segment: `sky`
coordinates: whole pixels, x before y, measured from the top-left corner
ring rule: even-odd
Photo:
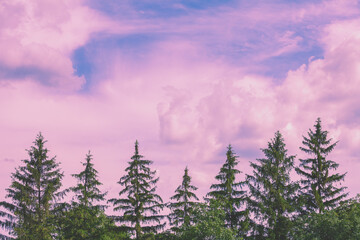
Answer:
[[[226,157],[227,146],[231,143],[239,159],[240,181],[252,171],[248,163],[264,156],[262,151],[278,129],[283,134],[289,155],[296,155],[296,166],[306,156],[299,149],[305,136],[318,117],[334,142],[339,141],[329,158],[341,164],[336,172],[347,173],[344,184],[352,197],[360,192],[360,51],[360,3],[356,0],[295,0],[253,1],[209,0],[168,1],[162,0],[106,0],[1,0],[0,8],[0,199],[4,199],[7,187],[11,184],[11,173],[28,157],[27,152],[39,132],[46,138],[50,157],[55,156],[65,174],[63,185],[67,188],[76,182],[70,175],[80,171],[87,152],[91,150],[104,192],[108,190],[108,198],[115,197],[122,188],[117,183],[134,152],[134,142],[138,140],[141,154],[153,161],[152,167],[160,178],[156,189],[166,202],[181,182],[185,167],[188,166],[190,175],[200,197],[207,193]]]

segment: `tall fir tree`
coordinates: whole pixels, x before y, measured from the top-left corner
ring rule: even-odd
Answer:
[[[284,240],[288,239],[288,235],[291,228],[291,217],[297,208],[297,192],[299,188],[298,183],[290,181],[290,173],[294,168],[294,162],[295,156],[288,156],[286,146],[283,138],[279,130],[268,144],[268,148],[262,150],[266,158],[261,159],[257,159],[258,163],[252,163],[250,164],[253,169],[253,175],[247,175],[247,180],[250,192],[250,194],[248,206],[254,217],[251,226],[250,239],[255,239]]]
[[[105,200],[106,193],[102,193],[99,188],[102,184],[98,179],[98,171],[94,168],[94,164],[92,163],[93,157],[90,152],[86,156],[86,160],[82,163],[84,170],[77,174],[71,175],[77,179],[78,183],[75,187],[71,187],[70,189],[74,194],[73,201],[63,216],[62,228],[60,233],[63,239],[71,240],[104,239],[108,234],[109,227],[112,225],[110,219],[107,218],[104,212],[106,206],[100,203]]]
[[[72,174],[72,176],[76,178],[78,182],[77,186],[71,188],[71,192],[75,193],[75,197],[77,200],[76,204],[79,205],[85,205],[83,206],[99,209],[104,209],[104,205],[94,204],[99,202],[104,201],[106,193],[102,193],[98,187],[102,185],[98,179],[98,171],[94,168],[94,164],[92,163],[93,157],[89,150],[88,155],[87,153],[85,162],[81,164],[84,166],[84,170],[78,174]]]
[[[163,199],[156,193],[156,184],[160,178],[155,178],[156,171],[152,171],[150,168],[152,161],[143,159],[143,156],[139,154],[139,145],[137,140],[135,143],[135,152],[128,164],[130,165],[124,170],[128,173],[120,178],[119,184],[124,188],[119,193],[120,198],[114,198],[109,200],[114,206],[114,211],[122,211],[124,215],[115,217],[116,220],[121,223],[127,223],[127,229],[135,234],[136,239],[141,239],[144,233],[154,233],[165,227],[165,223],[161,223],[161,220],[165,217],[159,214],[163,207]]]
[[[53,235],[55,231],[54,220],[53,218],[56,201],[62,198],[64,193],[59,191],[63,174],[59,169],[59,165],[54,158],[48,158],[48,149],[44,146],[46,142],[40,132],[37,136],[33,146],[27,151],[29,155],[29,159],[23,160],[23,166],[18,167],[12,175],[12,184],[7,190],[7,198],[11,199],[11,202],[1,202],[0,205],[7,210],[8,221],[4,223],[13,230],[9,233],[19,240],[29,240],[33,239],[44,240],[53,239]]]
[[[196,195],[193,191],[196,191],[198,188],[192,185],[191,184],[191,178],[188,172],[188,168],[186,167],[184,172],[182,184],[176,188],[175,192],[176,194],[169,199],[176,201],[172,202],[168,205],[171,211],[168,217],[171,225],[173,226],[172,230],[176,232],[182,227],[187,228],[193,223],[194,219],[194,206],[198,203],[193,201],[193,199],[199,201],[198,197]]]
[[[247,211],[240,209],[245,202],[246,198],[246,191],[242,190],[242,188],[245,182],[240,182],[236,181],[236,176],[242,172],[235,168],[239,162],[233,150],[231,145],[229,145],[226,155],[226,160],[220,170],[218,174],[215,178],[219,183],[211,185],[210,189],[214,189],[206,195],[208,198],[216,200],[223,202],[224,210],[226,214],[225,221],[225,225],[230,228],[234,231],[239,232],[239,235],[242,235],[247,232]]]
[[[310,129],[307,137],[303,136],[303,147],[299,147],[302,151],[311,156],[306,159],[300,159],[300,166],[296,169],[297,173],[303,177],[301,181],[303,188],[302,190],[305,202],[305,212],[310,212],[317,211],[320,213],[326,209],[330,209],[334,207],[349,194],[343,192],[347,187],[336,187],[335,184],[344,180],[346,174],[333,173],[338,168],[339,164],[334,161],[327,159],[328,155],[332,152],[338,142],[333,143],[331,138],[328,138],[328,131],[322,130],[321,121],[319,117],[316,122],[314,131]]]

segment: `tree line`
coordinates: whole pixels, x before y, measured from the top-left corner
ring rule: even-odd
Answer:
[[[8,234],[0,234],[0,239],[37,240],[48,240],[52,239],[65,240],[105,240],[116,239],[120,240],[137,239],[159,240],[163,239],[174,240],[258,240],[265,239],[276,240],[297,239],[301,240],[320,239],[360,239],[360,204],[359,197],[347,199],[346,187],[340,186],[346,175],[337,172],[338,164],[328,157],[338,143],[328,137],[328,131],[322,129],[321,121],[319,117],[313,128],[304,136],[301,149],[309,158],[299,159],[300,165],[295,164],[295,156],[288,153],[282,134],[278,130],[262,151],[264,156],[250,163],[253,172],[242,177],[243,181],[237,180],[242,173],[238,168],[239,160],[231,145],[227,147],[226,158],[207,194],[201,202],[196,195],[197,187],[192,184],[189,169],[185,168],[182,180],[168,203],[164,203],[161,197],[156,191],[156,186],[159,179],[151,168],[152,161],[146,159],[140,154],[138,141],[136,141],[134,154],[128,163],[125,173],[117,183],[122,187],[117,198],[106,199],[106,193],[100,191],[101,183],[98,178],[98,173],[92,162],[93,158],[90,152],[86,155],[82,172],[71,175],[77,179],[77,185],[61,191],[63,174],[56,159],[48,157],[48,150],[45,146],[46,141],[40,132],[31,148],[27,151],[29,156],[11,175],[11,185],[6,189],[8,201],[0,201],[0,225]],[[302,180],[294,181],[289,174],[295,170]],[[105,213],[106,208],[112,209],[116,214],[110,216]],[[68,193],[73,197],[69,203],[63,200]],[[162,214],[165,208],[169,208],[169,215]]]

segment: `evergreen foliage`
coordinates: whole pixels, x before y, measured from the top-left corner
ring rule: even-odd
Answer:
[[[43,135],[38,134],[32,147],[28,150],[29,158],[23,161],[11,176],[11,185],[7,190],[6,201],[0,202],[0,227],[4,230],[0,234],[0,239],[11,240],[127,240],[135,239],[140,240],[257,240],[308,240],[317,239],[336,240],[347,239],[351,240],[360,239],[360,196],[344,201],[346,188],[334,185],[344,181],[345,174],[335,173],[339,165],[327,157],[337,145],[328,136],[328,132],[322,129],[321,120],[317,119],[314,130],[309,129],[308,135],[303,138],[301,150],[310,156],[306,159],[300,159],[299,168],[294,168],[294,156],[289,156],[282,136],[278,130],[268,144],[266,149],[261,149],[265,157],[249,164],[253,169],[252,175],[246,175],[246,182],[237,181],[236,177],[242,173],[236,168],[239,162],[230,144],[227,149],[226,160],[215,178],[217,182],[211,185],[211,190],[201,203],[194,192],[198,189],[192,185],[187,166],[185,169],[181,185],[177,187],[168,206],[171,211],[168,217],[171,227],[165,231],[159,232],[166,225],[161,221],[165,216],[159,215],[164,206],[161,198],[156,192],[156,186],[159,178],[155,177],[156,171],[151,170],[152,161],[146,160],[140,155],[138,142],[135,143],[135,152],[118,183],[122,187],[118,198],[110,199],[115,211],[122,212],[117,216],[107,216],[104,211],[108,207],[103,203],[106,193],[102,193],[99,188],[101,184],[97,171],[94,167],[92,155],[87,153],[81,173],[71,175],[77,179],[77,184],[65,191],[60,191],[63,175],[55,158],[49,158]],[[293,170],[300,175],[302,186],[290,180],[290,174]],[[72,202],[60,202],[67,192],[73,192]],[[249,195],[243,189],[245,184],[249,190]]]
[[[14,204],[3,201],[1,203],[0,201],[0,206],[1,206],[7,210],[8,211],[1,211],[0,209],[0,224],[1,228],[12,235],[14,235],[14,229],[16,225],[16,218],[15,211],[17,208]],[[0,239],[5,240],[10,240],[14,239],[14,238],[0,233]]]
[[[92,162],[92,156],[89,152],[86,156],[86,161],[82,164],[85,169],[78,174],[71,175],[76,178],[78,182],[78,184],[70,189],[75,195],[69,209],[64,213],[61,232],[62,238],[65,239],[71,240],[104,239],[109,235],[108,229],[114,226],[110,219],[105,216],[104,212],[105,206],[98,203],[104,200],[106,193],[102,193],[98,188],[101,184],[98,179],[98,173]]]
[[[304,176],[301,182],[303,187],[303,191],[302,195],[305,200],[305,212],[317,211],[320,213],[326,209],[330,209],[334,207],[343,199],[348,195],[343,193],[346,187],[337,187],[333,184],[343,181],[346,174],[338,174],[340,173],[333,174],[332,172],[338,168],[339,164],[331,160],[327,159],[328,154],[335,148],[337,142],[332,143],[332,139],[328,139],[328,131],[322,130],[321,121],[319,117],[316,122],[314,131],[310,129],[307,137],[304,136],[302,142],[304,146],[299,148],[304,152],[310,156],[310,158],[304,159],[300,159],[301,164],[296,170],[299,175]]]
[[[226,155],[226,160],[220,170],[218,174],[215,178],[219,183],[215,184],[212,184],[210,188],[214,190],[210,192],[206,195],[212,199],[224,202],[223,203],[224,210],[226,214],[225,221],[225,225],[230,228],[234,231],[240,231],[239,235],[242,235],[241,231],[246,232],[247,226],[247,210],[240,210],[240,207],[245,203],[246,197],[246,192],[242,190],[242,186],[246,183],[236,181],[236,176],[242,172],[236,169],[239,162],[233,150],[231,145],[229,145]]]
[[[301,240],[311,240],[315,239],[320,240],[356,240],[360,239],[360,196],[358,195],[357,197],[340,203],[340,205],[334,209],[330,210],[325,210],[321,213],[316,213],[314,212],[308,215],[303,215],[297,219],[292,232],[292,239]]]
[[[178,231],[178,227],[189,227],[193,223],[194,219],[194,205],[196,205],[196,202],[192,201],[192,199],[199,200],[195,193],[191,192],[197,190],[197,187],[191,185],[191,178],[188,173],[188,168],[186,167],[184,172],[182,184],[175,190],[175,195],[170,198],[176,201],[169,204],[169,209],[170,207],[171,212],[168,217],[171,225],[175,227],[172,228],[173,231]]]
[[[155,193],[156,189],[156,184],[160,178],[155,178],[156,171],[151,171],[150,167],[152,161],[143,159],[143,156],[139,154],[138,140],[135,145],[135,154],[131,157],[132,161],[128,162],[129,166],[124,170],[128,173],[120,178],[119,184],[124,188],[119,193],[120,198],[114,198],[109,200],[114,206],[114,211],[122,211],[124,215],[114,218],[119,222],[124,223],[128,223],[128,230],[135,233],[136,239],[140,239],[144,233],[156,232],[164,227],[165,223],[160,222],[165,217],[158,214],[163,208],[163,202],[160,196]],[[125,195],[122,199],[122,195]]]
[[[114,240],[112,239],[121,240],[126,240],[131,239],[126,232],[122,231],[114,224],[113,220],[106,216],[104,212],[100,211],[95,208],[90,208],[83,205],[77,205],[76,207],[72,207],[61,216],[58,217],[61,222],[61,227],[56,237],[57,240]]]
[[[93,157],[90,152],[86,155],[86,162],[82,163],[84,170],[78,174],[71,175],[76,178],[78,182],[77,186],[71,188],[71,191],[75,193],[75,198],[78,200],[77,205],[83,205],[87,207],[95,208],[100,209],[104,209],[104,206],[100,205],[93,205],[97,202],[104,201],[106,193],[101,193],[98,187],[102,185],[98,179],[98,171],[94,168],[94,164],[92,162]]]
[[[265,156],[263,159],[257,159],[258,163],[252,163],[250,164],[253,169],[253,175],[247,175],[247,180],[250,192],[249,203],[249,209],[254,215],[255,219],[252,223],[251,239],[265,239],[276,240],[281,239],[283,240],[288,239],[288,234],[291,227],[291,215],[296,210],[295,206],[297,205],[296,198],[296,193],[299,188],[298,184],[291,182],[290,176],[290,172],[294,167],[294,160],[295,156],[288,156],[283,137],[278,130],[273,139],[268,143],[268,147],[262,150]]]
[[[216,240],[239,240],[244,239],[237,236],[237,233],[230,228],[226,227],[224,223],[226,219],[225,202],[214,199],[209,199],[208,203],[200,203],[195,206],[194,211],[194,224],[190,226],[185,228],[184,225],[178,230],[177,236],[179,240],[205,240],[209,239]]]
[[[46,142],[40,132],[37,136],[33,146],[27,151],[29,155],[29,159],[23,160],[23,166],[18,167],[12,175],[12,184],[7,190],[7,198],[11,199],[11,202],[1,202],[0,205],[7,210],[5,216],[8,219],[2,222],[2,226],[10,230],[10,234],[14,236],[19,240],[28,240],[32,239],[47,240],[53,239],[53,235],[55,231],[54,222],[53,218],[56,201],[63,197],[63,192],[59,191],[63,175],[60,171],[59,164],[55,162],[55,157],[51,158],[48,157],[48,149],[44,146]]]

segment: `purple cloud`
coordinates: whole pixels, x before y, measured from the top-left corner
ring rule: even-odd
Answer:
[[[91,149],[105,189],[111,190],[110,195],[116,195],[120,187],[116,184],[132,154],[135,139],[139,140],[141,153],[153,161],[160,177],[159,190],[166,200],[180,183],[183,167],[188,166],[201,195],[205,194],[224,160],[226,147],[230,142],[241,158],[240,169],[246,173],[251,171],[248,162],[262,156],[260,149],[265,147],[275,131],[280,130],[284,135],[290,154],[302,155],[298,149],[303,135],[312,127],[317,117],[321,117],[325,127],[339,144],[330,157],[340,163],[340,171],[348,172],[346,183],[354,196],[360,188],[357,178],[360,137],[359,112],[360,17],[356,1],[330,1],[317,3],[236,5],[232,6],[223,5],[207,9],[191,9],[187,6],[177,6],[185,9],[188,14],[165,18],[150,17],[127,3],[116,12],[129,8],[127,19],[120,14],[110,14],[88,6],[86,1],[47,2],[43,4],[6,1],[1,9],[0,44],[3,50],[0,56],[0,131],[4,137],[0,139],[0,158],[16,160],[8,163],[1,171],[0,187],[4,189],[8,186],[10,173],[26,157],[26,150],[40,130],[49,141],[47,146],[57,158],[66,174],[64,185],[73,184],[70,174],[77,171],[87,151]],[[86,83],[87,77],[75,75],[73,55],[79,47],[86,49],[91,72],[91,82]],[[271,67],[275,73],[285,71],[283,79],[267,72]],[[313,56],[313,45],[321,49],[321,56]],[[88,91],[81,91],[85,83],[90,85]],[[290,69],[289,62],[296,62]],[[31,69],[21,73],[20,69]],[[275,65],[274,58],[280,59]]]

